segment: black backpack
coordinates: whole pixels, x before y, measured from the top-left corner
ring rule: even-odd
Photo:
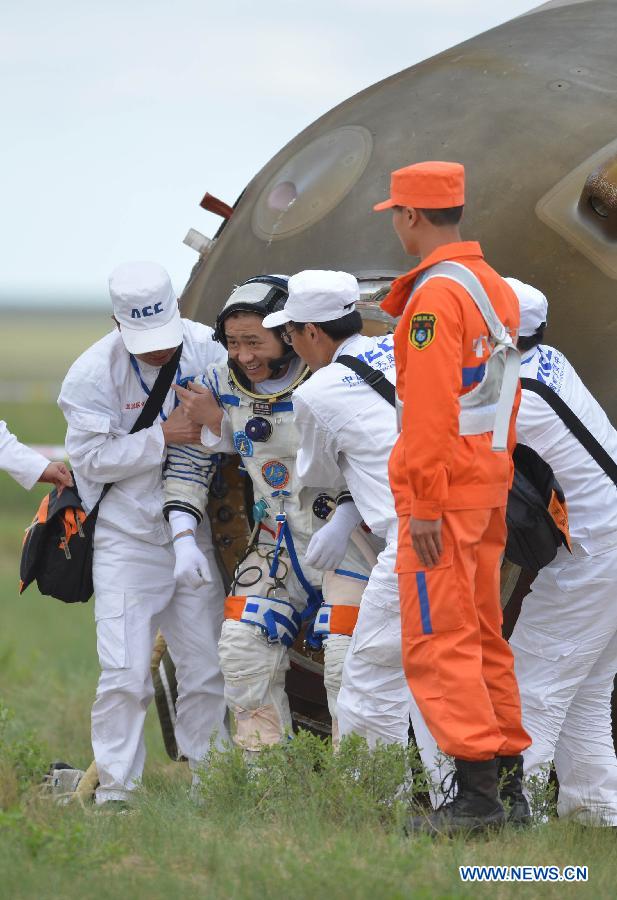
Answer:
[[[513,483],[509,492],[506,511],[507,535],[505,555],[510,562],[532,572],[537,572],[553,560],[560,546],[569,547],[568,514],[564,494],[550,466],[531,448],[523,444],[517,444],[513,453],[514,471]]]
[[[31,524],[25,532],[20,563],[20,595],[35,579],[41,594],[53,597],[67,603],[87,602],[93,593],[92,569],[93,539],[100,503],[114,484],[110,483],[105,485],[97,502],[88,515],[84,510],[76,487],[63,489],[59,496],[56,487],[43,499]],[[178,366],[182,350],[180,344],[171,360],[161,368],[147,400],[130,432],[132,434],[152,425],[160,411]]]

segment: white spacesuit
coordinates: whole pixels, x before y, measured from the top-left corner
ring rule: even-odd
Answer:
[[[284,683],[289,664],[288,651],[306,618],[314,615],[321,602],[337,611],[331,629],[324,628],[324,679],[333,726],[334,740],[337,736],[337,698],[344,659],[356,619],[360,599],[376,556],[369,542],[357,533],[347,542],[359,519],[345,510],[346,490],[342,479],[327,480],[317,488],[305,488],[295,472],[298,443],[291,392],[308,377],[308,371],[292,352],[273,365],[274,373],[258,382],[250,381],[238,361],[245,358],[229,344],[230,363],[210,365],[202,379],[223,409],[219,435],[204,426],[201,440],[209,452],[238,453],[253,487],[255,528],[253,538],[234,575],[231,593],[225,603],[225,617],[219,649],[225,684],[225,696],[236,720],[235,741],[247,751],[258,751],[261,745],[277,743],[291,733],[291,718]],[[273,337],[261,327],[261,318],[284,301],[286,294],[285,280],[275,276],[260,276],[236,288],[217,320],[216,333],[226,346],[230,318],[244,315],[254,332],[261,329],[268,339]],[[193,448],[172,448],[165,476],[166,510],[189,513],[200,519],[204,516],[205,490],[187,474],[192,466],[198,473],[200,465],[191,455]],[[312,566],[309,546],[317,528],[328,529],[334,569],[325,573]],[[176,543],[176,553],[185,553],[185,546],[181,540]],[[171,514],[174,531],[187,520],[175,520]],[[338,500],[332,520],[324,521]],[[277,337],[279,357],[285,349]]]

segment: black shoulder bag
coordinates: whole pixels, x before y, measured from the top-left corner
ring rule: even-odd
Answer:
[[[527,446],[518,444],[514,454],[515,470],[514,482],[508,501],[508,542],[506,548],[507,559],[533,571],[552,561],[562,543],[567,545],[567,510],[561,489],[555,479],[551,468]],[[521,378],[521,388],[537,393],[554,411],[573,435],[617,487],[617,464],[561,397],[547,385],[533,378]],[[559,528],[559,516],[550,518],[554,507],[554,495],[548,480],[553,482],[552,487],[557,487],[557,496],[565,511],[565,528]],[[548,475],[539,471],[538,462],[548,470]]]
[[[101,495],[89,514],[85,513],[76,487],[63,489],[60,496],[55,488],[44,498],[24,538],[20,566],[20,594],[35,580],[41,594],[53,597],[67,603],[87,602],[93,593],[92,569],[93,539],[100,504],[112,486],[113,482],[104,485]],[[171,360],[161,368],[147,400],[130,432],[132,434],[151,426],[160,412],[174,377],[182,351],[180,344]]]

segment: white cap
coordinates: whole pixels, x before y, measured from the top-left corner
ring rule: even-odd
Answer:
[[[538,289],[515,278],[509,277],[504,279],[514,291],[519,301],[520,313],[519,337],[528,337],[534,335],[538,328],[547,321],[547,314],[548,304],[546,296]]]
[[[109,277],[109,288],[114,315],[120,326],[120,334],[129,353],[138,354],[174,348],[182,343],[183,331],[176,297],[168,274],[162,266],[151,262],[133,262],[119,265]]]
[[[288,298],[283,309],[268,315],[263,319],[263,327],[270,328],[282,325],[290,321],[302,323],[311,322],[328,322],[344,317],[355,310],[355,303],[361,298],[358,283],[354,276],[345,272],[317,270],[305,270],[290,277],[288,284]]]

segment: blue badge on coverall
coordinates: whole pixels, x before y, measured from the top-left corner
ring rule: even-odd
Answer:
[[[285,487],[289,480],[289,470],[283,463],[277,460],[270,460],[262,466],[262,475],[267,484],[275,489],[279,489]]]
[[[253,443],[244,431],[236,431],[233,438],[235,448],[240,455],[244,457],[249,457],[253,456]]]

